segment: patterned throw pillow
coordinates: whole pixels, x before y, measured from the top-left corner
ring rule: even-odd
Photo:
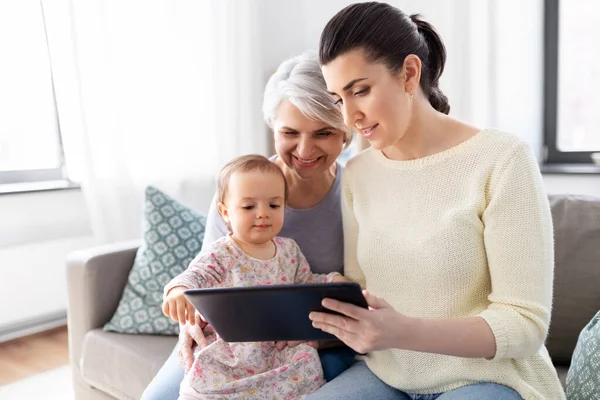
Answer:
[[[598,312],[580,333],[576,347],[574,351],[566,382],[566,392],[568,400],[581,400],[600,399],[600,312]]]
[[[117,309],[111,320],[104,326],[104,330],[123,333],[132,333],[170,335],[178,334],[178,324],[163,315],[161,308],[163,291],[164,286],[174,277],[184,271],[192,260],[200,251],[205,231],[206,217],[185,206],[153,187],[147,187],[145,195],[145,206],[143,222],[144,241],[138,250],[121,299]]]

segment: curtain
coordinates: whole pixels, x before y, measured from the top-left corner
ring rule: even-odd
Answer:
[[[260,75],[259,44],[255,36],[257,20],[251,3],[232,0],[91,0],[84,2],[69,0],[43,0],[48,24],[51,60],[55,73],[57,103],[69,174],[81,183],[89,210],[94,232],[100,242],[112,242],[139,237],[144,188],[151,183],[199,210],[206,210],[214,191],[214,178],[221,165],[232,157],[249,152],[268,154],[268,135],[260,113],[264,80]]]
[[[208,205],[214,186],[214,175],[225,161],[244,153],[269,154],[269,135],[261,116],[262,93],[269,73],[283,60],[306,49],[317,47],[320,32],[329,18],[351,1],[337,0],[325,3],[315,0],[292,3],[267,0],[88,0],[42,0],[46,18],[60,126],[69,173],[82,183],[95,232],[101,241],[115,241],[139,236],[142,194],[146,184],[154,184],[202,211]],[[537,156],[541,155],[543,88],[542,58],[543,44],[542,22],[543,0],[528,1],[458,0],[443,2],[435,0],[396,0],[389,2],[409,13],[419,12],[439,30],[448,50],[446,69],[439,84],[452,105],[451,115],[483,128],[495,127],[517,135],[529,143]]]

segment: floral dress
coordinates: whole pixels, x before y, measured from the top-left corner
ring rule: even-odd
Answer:
[[[203,330],[209,345],[195,353],[195,361],[180,386],[180,399],[261,399],[302,399],[315,391],[324,384],[323,373],[318,354],[315,349],[305,344],[278,350],[273,342],[259,342],[227,343],[209,326]],[[247,256],[229,235],[216,241],[209,252],[200,253],[191,263],[187,270],[172,280],[165,288],[165,294],[171,287],[182,286],[190,288],[236,287],[300,283],[318,283],[331,282],[337,273],[324,275],[312,273],[307,261],[294,240],[275,236],[276,256],[269,260],[260,260]]]

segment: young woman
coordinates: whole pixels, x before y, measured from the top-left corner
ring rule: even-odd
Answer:
[[[343,272],[343,240],[340,195],[342,167],[336,160],[342,151],[352,140],[353,130],[345,126],[340,113],[327,92],[316,53],[307,52],[282,63],[267,84],[264,95],[263,112],[266,121],[273,130],[276,156],[271,159],[284,172],[288,185],[288,199],[283,226],[280,235],[295,240],[306,257],[313,272],[320,273]],[[142,400],[177,400],[180,384],[194,361],[193,346],[204,346],[207,342],[197,325],[184,324],[181,329],[179,344],[143,394]],[[347,346],[328,349],[318,349],[325,379],[329,381],[354,363],[354,354]],[[208,246],[216,240],[227,235],[228,231],[217,210],[214,200],[208,215],[206,231],[203,243]]]
[[[564,394],[544,344],[550,322],[553,276],[553,236],[551,216],[538,166],[526,144],[513,135],[475,127],[448,116],[449,104],[437,85],[447,59],[443,42],[430,24],[417,15],[409,16],[389,4],[372,2],[349,5],[330,20],[322,33],[319,54],[326,83],[348,126],[357,129],[372,146],[348,162],[342,182],[342,203],[345,246],[344,275],[366,287],[370,311],[328,299],[323,305],[344,315],[310,313],[315,326],[335,336],[366,357],[308,398],[313,399],[564,399]]]

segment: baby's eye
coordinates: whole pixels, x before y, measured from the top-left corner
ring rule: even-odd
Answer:
[[[277,209],[281,207],[280,205],[276,204],[271,204],[270,207],[274,209]]]
[[[252,205],[248,205],[246,206],[242,206],[243,209],[247,210],[251,210],[255,207]]]

